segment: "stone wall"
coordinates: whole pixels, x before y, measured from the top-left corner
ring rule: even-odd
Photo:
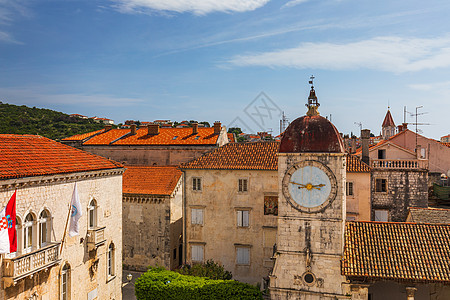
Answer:
[[[185,170],[186,204],[186,262],[192,265],[191,254],[191,245],[204,245],[204,261],[211,259],[224,265],[225,269],[232,272],[234,279],[252,284],[261,283],[263,278],[267,277],[273,265],[271,258],[276,237],[276,215],[264,215],[264,202],[265,196],[276,197],[278,193],[277,176],[277,171],[231,170],[195,170]],[[250,263],[246,265],[237,264],[237,247],[246,247],[250,249]],[[237,227],[237,210],[249,210],[249,227]],[[191,224],[192,209],[203,209],[203,224]],[[202,191],[196,191],[192,190],[192,177],[202,178]],[[248,179],[248,192],[238,192],[238,179]]]
[[[123,254],[123,260],[124,268],[131,270],[138,270],[145,271],[150,266],[162,266],[168,269],[175,269],[178,265],[179,247],[182,242],[182,201],[182,179],[181,177],[172,195],[168,196],[129,194],[124,194],[123,199],[123,227],[124,231]],[[176,249],[176,253],[174,256],[174,249]]]
[[[428,173],[424,170],[402,170],[384,169],[382,170],[374,169],[372,173],[372,220],[374,220],[374,210],[388,210],[389,217],[388,221],[397,222],[405,222],[408,214],[408,207],[428,207]],[[376,192],[376,179],[386,179],[387,183],[387,192]]]
[[[97,293],[99,299],[121,299],[122,273],[122,225],[120,221],[122,217],[122,211],[120,206],[122,195],[122,171],[102,171],[26,178],[14,180],[0,181],[0,207],[4,207],[17,187],[17,198],[16,203],[18,219],[22,221],[29,211],[37,217],[44,208],[50,212],[52,225],[51,236],[51,241],[60,242],[63,236],[75,182],[76,182],[83,215],[78,222],[80,235],[72,237],[66,236],[61,255],[61,262],[47,270],[42,270],[34,273],[32,277],[27,277],[18,281],[17,285],[6,288],[2,285],[0,289],[0,299],[59,299],[60,289],[60,274],[62,266],[67,262],[70,266],[70,299],[87,299],[89,292]],[[88,208],[89,202],[93,199],[97,200],[97,224],[101,227],[106,226],[104,233],[105,242],[95,250],[89,252],[87,246]],[[107,269],[107,251],[110,243],[114,243],[114,276],[108,276]],[[34,249],[37,249],[38,222],[34,225]],[[6,255],[2,255],[2,263]],[[19,233],[19,238],[24,234]],[[38,298],[31,298],[33,295]]]

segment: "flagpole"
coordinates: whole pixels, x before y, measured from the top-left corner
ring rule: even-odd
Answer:
[[[63,245],[64,243],[67,230],[68,222],[70,217],[71,211],[72,210],[71,207],[71,203],[69,203],[69,210],[66,221],[63,237],[61,243],[60,249],[60,253],[59,253],[61,256]]]

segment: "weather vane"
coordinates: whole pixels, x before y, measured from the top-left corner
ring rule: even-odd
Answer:
[[[312,75],[311,75],[309,83],[311,86],[310,94],[308,98],[308,102],[306,105],[308,108],[307,116],[312,116],[319,115],[318,108],[320,105],[317,99],[314,88],[313,81],[315,77]]]
[[[313,85],[313,81],[315,78],[312,74],[310,78],[309,84],[311,84],[312,89],[314,86]]]

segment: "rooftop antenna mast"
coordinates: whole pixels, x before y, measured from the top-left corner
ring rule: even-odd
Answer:
[[[418,141],[417,143],[418,137],[418,133],[423,131],[419,130],[421,129],[418,129],[418,125],[430,125],[430,123],[418,123],[418,116],[423,115],[429,113],[427,112],[419,113],[418,110],[424,107],[421,105],[415,108],[415,114],[411,113],[409,113],[411,117],[412,116],[415,117],[415,123],[413,123],[415,126],[416,137],[415,140],[416,152],[417,150]],[[405,108],[405,114],[406,112],[406,106]]]
[[[361,133],[362,128],[362,124],[363,126],[362,122],[354,122],[354,124],[359,126],[360,130]]]
[[[283,110],[282,115],[282,117],[280,121],[280,135],[284,132],[289,124],[288,118],[286,116]]]

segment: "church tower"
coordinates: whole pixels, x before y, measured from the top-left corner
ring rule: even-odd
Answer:
[[[389,106],[386,115],[382,124],[382,138],[385,140],[389,139],[391,136],[395,135],[395,133],[396,127],[391,114],[390,111]]]
[[[312,81],[307,106],[308,110],[306,116],[300,117],[293,121],[285,131],[281,141],[278,160],[279,198],[279,205],[276,258],[274,268],[270,277],[270,294],[272,299],[346,299],[342,289],[345,277],[341,275],[341,258],[343,251],[344,226],[346,211],[345,203],[346,161],[342,139],[338,131],[330,121],[318,114],[319,104]]]

